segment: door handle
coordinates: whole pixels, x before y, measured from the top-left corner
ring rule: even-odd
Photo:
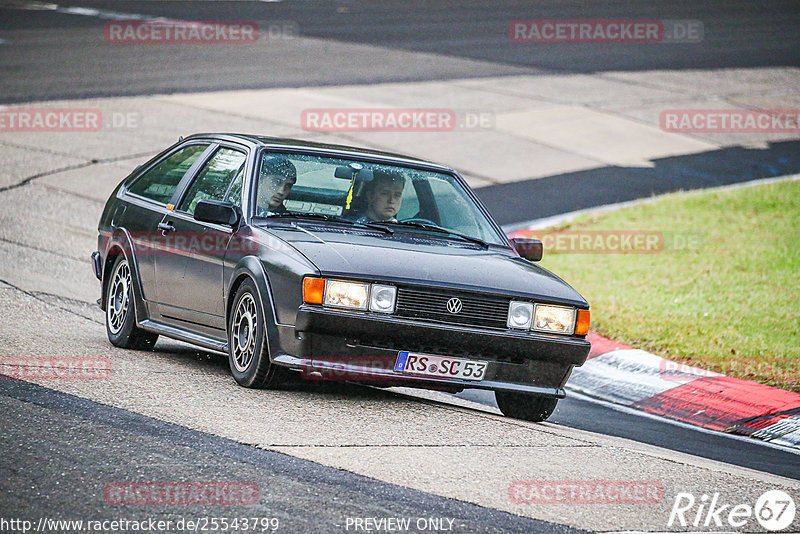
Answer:
[[[169,223],[167,222],[162,222],[158,224],[158,228],[163,231],[161,232],[175,231],[175,227]]]

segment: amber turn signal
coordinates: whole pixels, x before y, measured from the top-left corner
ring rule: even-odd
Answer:
[[[578,314],[575,332],[576,335],[585,335],[588,333],[590,324],[590,310],[578,310]]]
[[[303,281],[303,300],[305,303],[318,304],[323,304],[325,286],[325,279],[320,278],[306,277]]]

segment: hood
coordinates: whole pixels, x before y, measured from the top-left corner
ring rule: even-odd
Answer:
[[[465,290],[520,296],[544,302],[562,303],[585,307],[587,303],[578,292],[558,277],[541,267],[521,258],[509,249],[494,247],[488,250],[478,245],[423,232],[400,230],[391,235],[367,229],[329,226],[302,223],[295,226],[271,226],[262,228],[290,244],[311,261],[324,276],[337,276],[369,280],[441,286]]]

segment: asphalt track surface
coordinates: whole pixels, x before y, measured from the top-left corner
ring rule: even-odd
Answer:
[[[636,3],[609,0],[588,6],[581,2],[404,2],[312,1],[242,2],[71,1],[58,4],[58,10],[32,7],[45,3],[22,0],[0,1],[0,81],[0,104],[26,101],[200,91],[433,80],[526,74],[585,73],[638,70],[800,66],[800,2],[699,2],[693,1]],[[785,141],[758,148],[736,147],[654,161],[654,168],[608,167],[477,189],[482,200],[503,225],[680,190],[722,185],[800,172],[800,141]],[[700,43],[602,44],[519,44],[507,37],[510,20],[541,19],[615,19],[699,20],[705,32]],[[135,46],[106,44],[102,39],[104,24],[123,15],[184,20],[232,20],[256,22],[262,34],[258,43],[227,46],[155,45]],[[426,52],[425,60],[409,61],[402,51]],[[324,45],[331,42],[353,44],[342,54]],[[270,28],[287,26],[294,29],[269,38]]]
[[[171,47],[142,56],[138,47],[86,46],[102,28],[106,19],[42,10],[18,9],[27,2],[0,2],[0,47],[0,103],[71,98],[232,89],[410,81],[519,74],[800,65],[800,4],[796,2],[656,3],[631,6],[628,2],[579,3],[449,2],[341,2],[70,2],[61,5],[191,20],[257,20],[261,26],[277,21],[296,23],[301,35],[396,50],[431,52],[429,61],[409,65],[394,61],[389,51],[385,63],[370,62],[373,51],[353,56],[311,55],[284,42],[266,42],[258,49]],[[457,518],[465,531],[573,532],[577,531],[419,492],[175,426],[21,382],[2,380],[0,384],[0,417],[4,434],[0,447],[3,469],[0,515],[55,515],[52,510],[71,511],[71,517],[107,509],[96,481],[138,473],[148,478],[197,480],[224,469],[237,479],[248,476],[271,493],[262,514],[279,517],[289,530],[331,531],[348,515],[448,516]],[[502,225],[676,190],[719,185],[800,172],[800,142],[772,143],[767,150],[731,149],[664,160],[647,169],[612,167],[487,188],[478,192]],[[798,479],[797,454],[646,419],[582,400],[562,400],[551,422],[630,439]],[[617,18],[698,19],[706,22],[703,45],[601,46],[572,45],[528,47],[508,42],[508,22],[516,18]],[[13,49],[12,31],[51,35],[37,44]],[[147,516],[173,517],[174,511],[146,509]],[[62,481],[67,491],[41,491]],[[218,510],[196,510],[198,515],[221,515]]]
[[[5,474],[0,481],[0,517],[19,517],[37,522],[39,517],[151,519],[176,523],[182,518],[237,517],[278,518],[280,532],[335,532],[347,530],[347,517],[389,517],[454,519],[453,532],[536,532],[558,534],[578,534],[585,531],[523,517],[397,486],[271,451],[267,451],[97,403],[21,381],[2,379],[0,383],[0,407],[3,423],[3,439],[0,445]],[[130,480],[133,474],[145,480],[219,480],[222,472],[225,479],[257,484],[260,498],[255,506],[152,505],[124,506],[124,510],[106,498],[104,491],[107,480]],[[48,434],[59,439],[41,439]]]
[[[255,2],[58,1],[60,7],[90,8],[112,13],[95,17],[25,7],[38,2],[6,0],[0,2],[1,38],[12,42],[0,46],[0,71],[14,75],[0,79],[0,102],[217,90],[431,80],[521,74],[783,66],[800,66],[800,1],[767,2],[700,2],[688,0],[668,2],[634,2],[608,0],[589,4],[582,2],[447,1],[431,2],[425,0],[360,2],[355,0]],[[519,44],[508,38],[509,23],[517,19],[553,19],[642,19],[703,21],[704,35],[701,43],[601,44],[596,43],[548,44]],[[106,46],[99,37],[114,12],[184,20],[254,20],[264,34],[258,44],[216,47],[153,46],[144,55],[137,46]],[[267,38],[271,24],[291,23],[299,36],[379,47],[385,51],[377,62],[372,49],[354,50],[346,57],[321,52],[314,55],[287,40]],[[431,52],[424,61],[397,63],[391,51]],[[46,31],[50,37],[31,44],[14,44],[13,32],[20,29],[34,36]]]
[[[714,151],[655,160],[652,168],[610,166],[536,179],[481,188],[475,191],[501,225],[510,225],[584,209],[634,200],[677,191],[729,185],[761,179],[790,175],[800,172],[800,141],[785,141],[772,143],[765,148],[728,147]]]
[[[0,45],[0,71],[7,74],[0,79],[0,103],[39,100],[254,88],[293,87],[429,80],[522,74],[782,66],[800,66],[800,3],[796,1],[764,2],[739,1],[719,2],[685,0],[669,2],[629,2],[624,0],[549,2],[415,1],[297,0],[270,2],[77,1],[56,2],[63,10],[31,9],[30,5],[49,3],[24,0],[5,0],[0,3],[0,38],[9,42]],[[596,19],[700,20],[705,31],[701,43],[600,44],[596,43],[545,44],[519,44],[508,39],[509,22],[520,19]],[[183,20],[221,20],[256,21],[263,34],[256,45],[216,46],[152,46],[143,54],[139,46],[107,45],[102,41],[103,26],[118,13]],[[310,50],[290,39],[269,39],[270,24],[291,24],[299,36],[362,45],[341,56],[322,48]],[[407,62],[393,51],[429,52],[423,61]],[[101,10],[99,16],[87,16],[64,11],[73,7]],[[35,42],[14,39],[17,31],[23,36],[38,36]],[[375,46],[381,54],[376,62]]]
[[[706,431],[668,422],[661,418],[651,418],[631,410],[620,409],[607,403],[599,403],[568,393],[567,398],[560,401],[549,422],[570,427],[646,443],[673,450],[792,478],[800,479],[800,455],[778,448],[769,447],[755,440],[734,438],[717,432]],[[496,405],[492,394],[478,390],[469,390],[456,395],[491,407]]]

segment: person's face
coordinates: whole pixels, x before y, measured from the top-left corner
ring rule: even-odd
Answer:
[[[368,192],[367,197],[369,205],[367,211],[368,216],[372,219],[377,221],[393,219],[401,207],[403,188],[403,184],[386,182],[379,184],[372,190]]]
[[[269,175],[262,178],[262,183],[259,189],[259,205],[267,205],[270,210],[278,208],[287,197],[296,180],[280,175]]]

